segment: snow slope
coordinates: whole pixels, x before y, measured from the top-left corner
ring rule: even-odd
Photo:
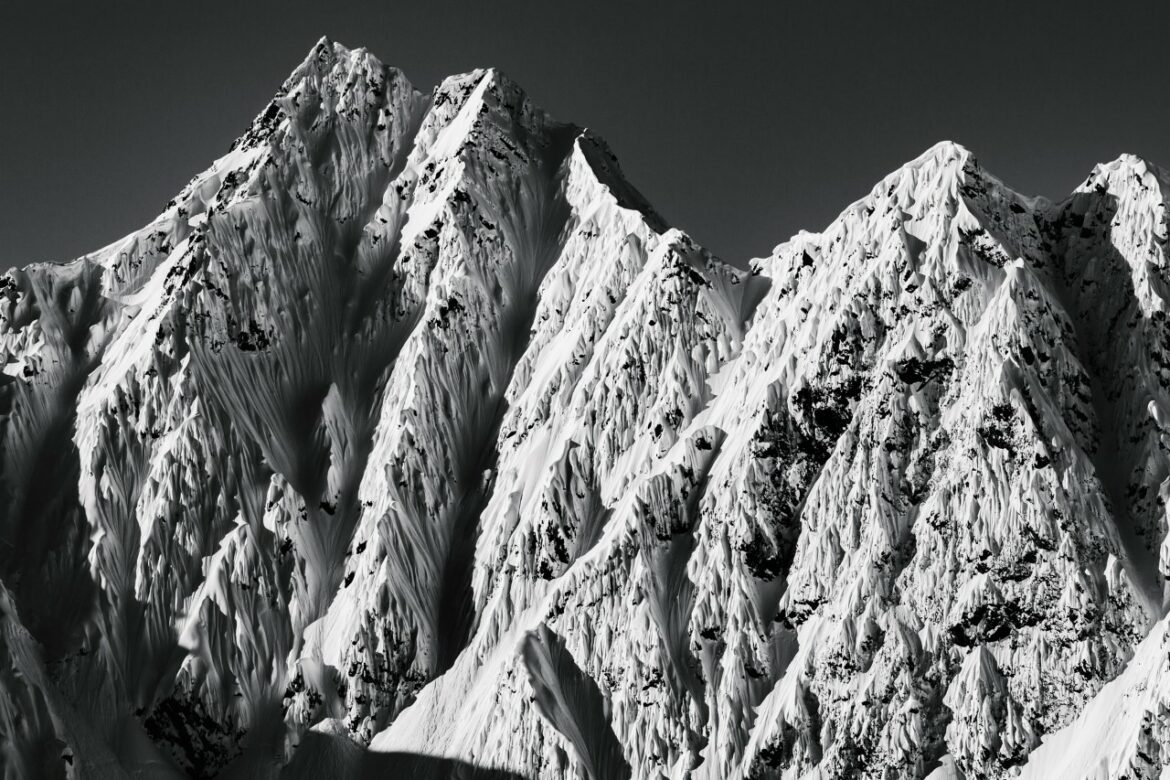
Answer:
[[[893,173],[820,233],[801,233],[740,272],[665,223],[623,177],[607,146],[587,130],[554,121],[495,69],[451,77],[426,96],[368,53],[321,40],[232,149],[196,178],[143,230],[67,265],[32,264],[1,279],[0,324],[0,754],[6,776],[368,777],[1157,777],[1170,762],[1164,577],[1170,576],[1167,271],[1169,176],[1131,155],[1102,166],[1058,204],[1015,194],[955,143],[941,143]]]

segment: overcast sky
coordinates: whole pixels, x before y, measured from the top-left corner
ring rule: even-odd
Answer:
[[[187,180],[227,149],[322,34],[351,47],[365,46],[385,62],[402,68],[417,87],[428,91],[445,75],[484,66],[499,66],[558,118],[590,127],[608,140],[630,178],[668,220],[732,263],[763,254],[801,228],[820,229],[888,172],[942,138],[959,141],[974,151],[988,169],[1023,193],[1061,197],[1083,179],[1094,164],[1129,151],[1170,166],[1170,2],[862,2],[673,3],[381,1],[72,2],[5,0],[0,8],[0,106],[0,267],[69,258],[104,245],[149,221]]]

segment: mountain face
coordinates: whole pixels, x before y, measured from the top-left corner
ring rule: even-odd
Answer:
[[[230,151],[192,181],[142,230],[67,265],[33,264],[0,278],[0,760],[5,777],[978,778],[1154,778],[1170,767],[1170,631],[1164,582],[1170,575],[1170,324],[1170,176],[1131,155],[1098,167],[1068,199],[1056,204],[1015,194],[958,145],[943,142],[889,176],[821,233],[801,233],[741,272],[665,223],[624,178],[606,145],[586,130],[554,121],[494,69],[448,78],[428,96],[368,54],[322,40]]]

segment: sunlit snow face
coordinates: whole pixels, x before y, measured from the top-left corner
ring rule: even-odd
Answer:
[[[47,765],[147,767],[192,775],[329,766],[355,776],[370,762],[397,775],[489,768],[522,776],[924,776],[933,771],[990,778],[1105,762],[1151,772],[1162,693],[1160,546],[1165,535],[1165,411],[1166,175],[1132,156],[1101,167],[1060,205],[1016,195],[957,144],[940,143],[886,178],[822,232],[796,235],[747,273],[726,265],[649,209],[599,138],[549,118],[496,69],[451,77],[427,97],[369,54],[321,41],[230,152],[193,180],[148,227],[72,264],[28,266],[3,279],[0,342],[3,351],[0,548],[0,685],[15,708],[0,709],[8,763],[30,777]]]

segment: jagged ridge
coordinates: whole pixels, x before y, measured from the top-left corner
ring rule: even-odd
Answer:
[[[553,121],[495,69],[449,78],[428,97],[370,55],[321,40],[228,154],[194,179],[147,228],[66,266],[33,265],[4,276],[0,558],[3,622],[0,681],[14,707],[0,708],[6,773],[308,776],[317,771],[608,777],[999,776],[1060,770],[1056,776],[1155,776],[1167,754],[1162,692],[1167,478],[1167,174],[1131,156],[1100,167],[1063,203],[1021,197],[983,170],[965,148],[943,142],[889,176],[820,234],[800,233],[746,273],[725,265],[661,219],[623,178],[609,149],[588,131]],[[1106,719],[1117,740],[1095,736]]]

